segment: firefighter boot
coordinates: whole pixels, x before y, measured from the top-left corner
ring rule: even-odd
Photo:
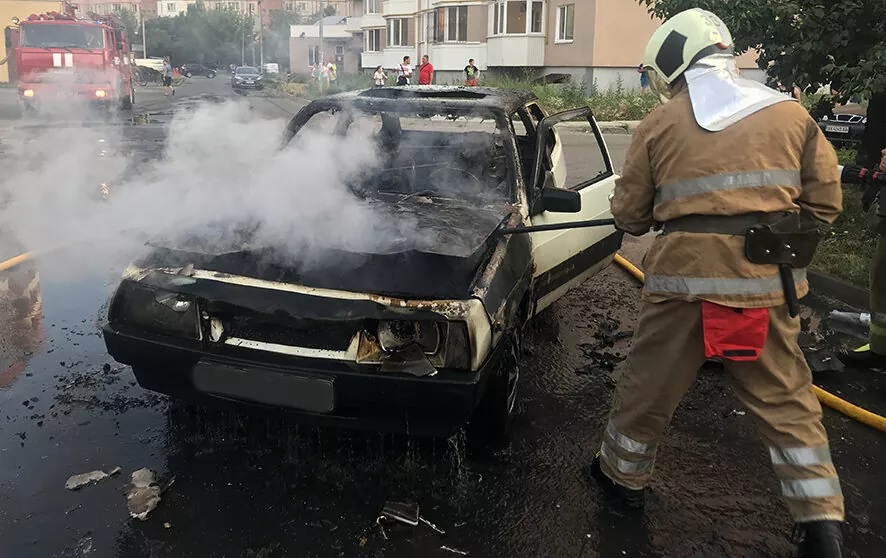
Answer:
[[[602,470],[600,463],[600,456],[599,451],[595,456],[589,468],[588,475],[599,484],[606,494],[614,498],[619,501],[628,508],[639,510],[643,508],[645,500],[645,490],[631,489],[616,483],[607,476]]]
[[[799,537],[799,549],[798,558],[842,558],[844,555],[842,551],[842,533],[839,521],[814,521],[805,523],[800,523],[795,526],[795,532]]]

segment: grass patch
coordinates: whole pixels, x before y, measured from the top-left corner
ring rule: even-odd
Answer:
[[[658,97],[651,93],[644,94],[637,91],[626,90],[620,80],[612,87],[604,91],[595,86],[589,88],[592,94],[588,95],[588,89],[584,83],[548,84],[537,84],[526,78],[520,77],[493,76],[481,75],[481,86],[532,92],[538,99],[540,103],[549,113],[553,113],[571,109],[586,105],[590,107],[598,121],[641,120],[660,103]]]
[[[862,189],[857,186],[844,186],[843,191],[844,211],[834,224],[826,227],[822,231],[822,239],[813,262],[812,267],[820,271],[866,288],[868,287],[870,269],[877,241],[877,234],[874,228],[879,221],[875,207],[868,212],[863,211],[861,204]],[[840,164],[854,163],[857,153],[855,149],[839,148],[837,153]]]

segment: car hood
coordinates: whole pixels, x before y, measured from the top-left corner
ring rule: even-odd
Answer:
[[[226,240],[220,243],[211,231],[182,236],[175,241],[156,239],[148,244],[154,249],[136,265],[144,267],[182,267],[191,264],[200,269],[313,287],[409,298],[464,298],[469,296],[475,278],[498,239],[494,232],[515,209],[509,204],[479,207],[416,200],[401,204],[375,203],[374,210],[380,212],[384,219],[415,220],[415,234],[407,234],[358,252],[336,247],[313,248],[310,257],[302,258],[272,246],[258,245],[255,241],[257,226],[244,222],[233,234],[227,226]]]

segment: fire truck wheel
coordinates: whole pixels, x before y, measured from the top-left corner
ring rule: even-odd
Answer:
[[[130,88],[128,95],[124,96],[121,100],[121,105],[122,109],[126,110],[130,110],[134,107],[135,99],[134,90]]]

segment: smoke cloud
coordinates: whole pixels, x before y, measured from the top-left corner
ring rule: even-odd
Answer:
[[[202,251],[233,251],[256,246],[271,247],[295,261],[321,265],[329,248],[358,252],[377,251],[418,234],[414,219],[392,219],[352,192],[347,185],[378,164],[379,158],[372,130],[353,126],[345,137],[324,131],[306,130],[281,150],[285,121],[259,117],[242,102],[220,104],[201,104],[173,118],[164,144],[157,124],[141,126],[107,123],[93,127],[79,120],[20,128],[12,137],[4,138],[5,168],[0,184],[0,222],[9,234],[2,235],[3,253],[15,252],[15,245],[38,252],[65,247],[59,254],[73,274],[122,265],[145,252],[145,241],[158,236],[166,246],[200,243]],[[100,184],[109,184],[110,196],[103,197]],[[237,244],[243,238],[249,238],[250,246]],[[251,231],[248,237],[241,234],[244,227]]]

